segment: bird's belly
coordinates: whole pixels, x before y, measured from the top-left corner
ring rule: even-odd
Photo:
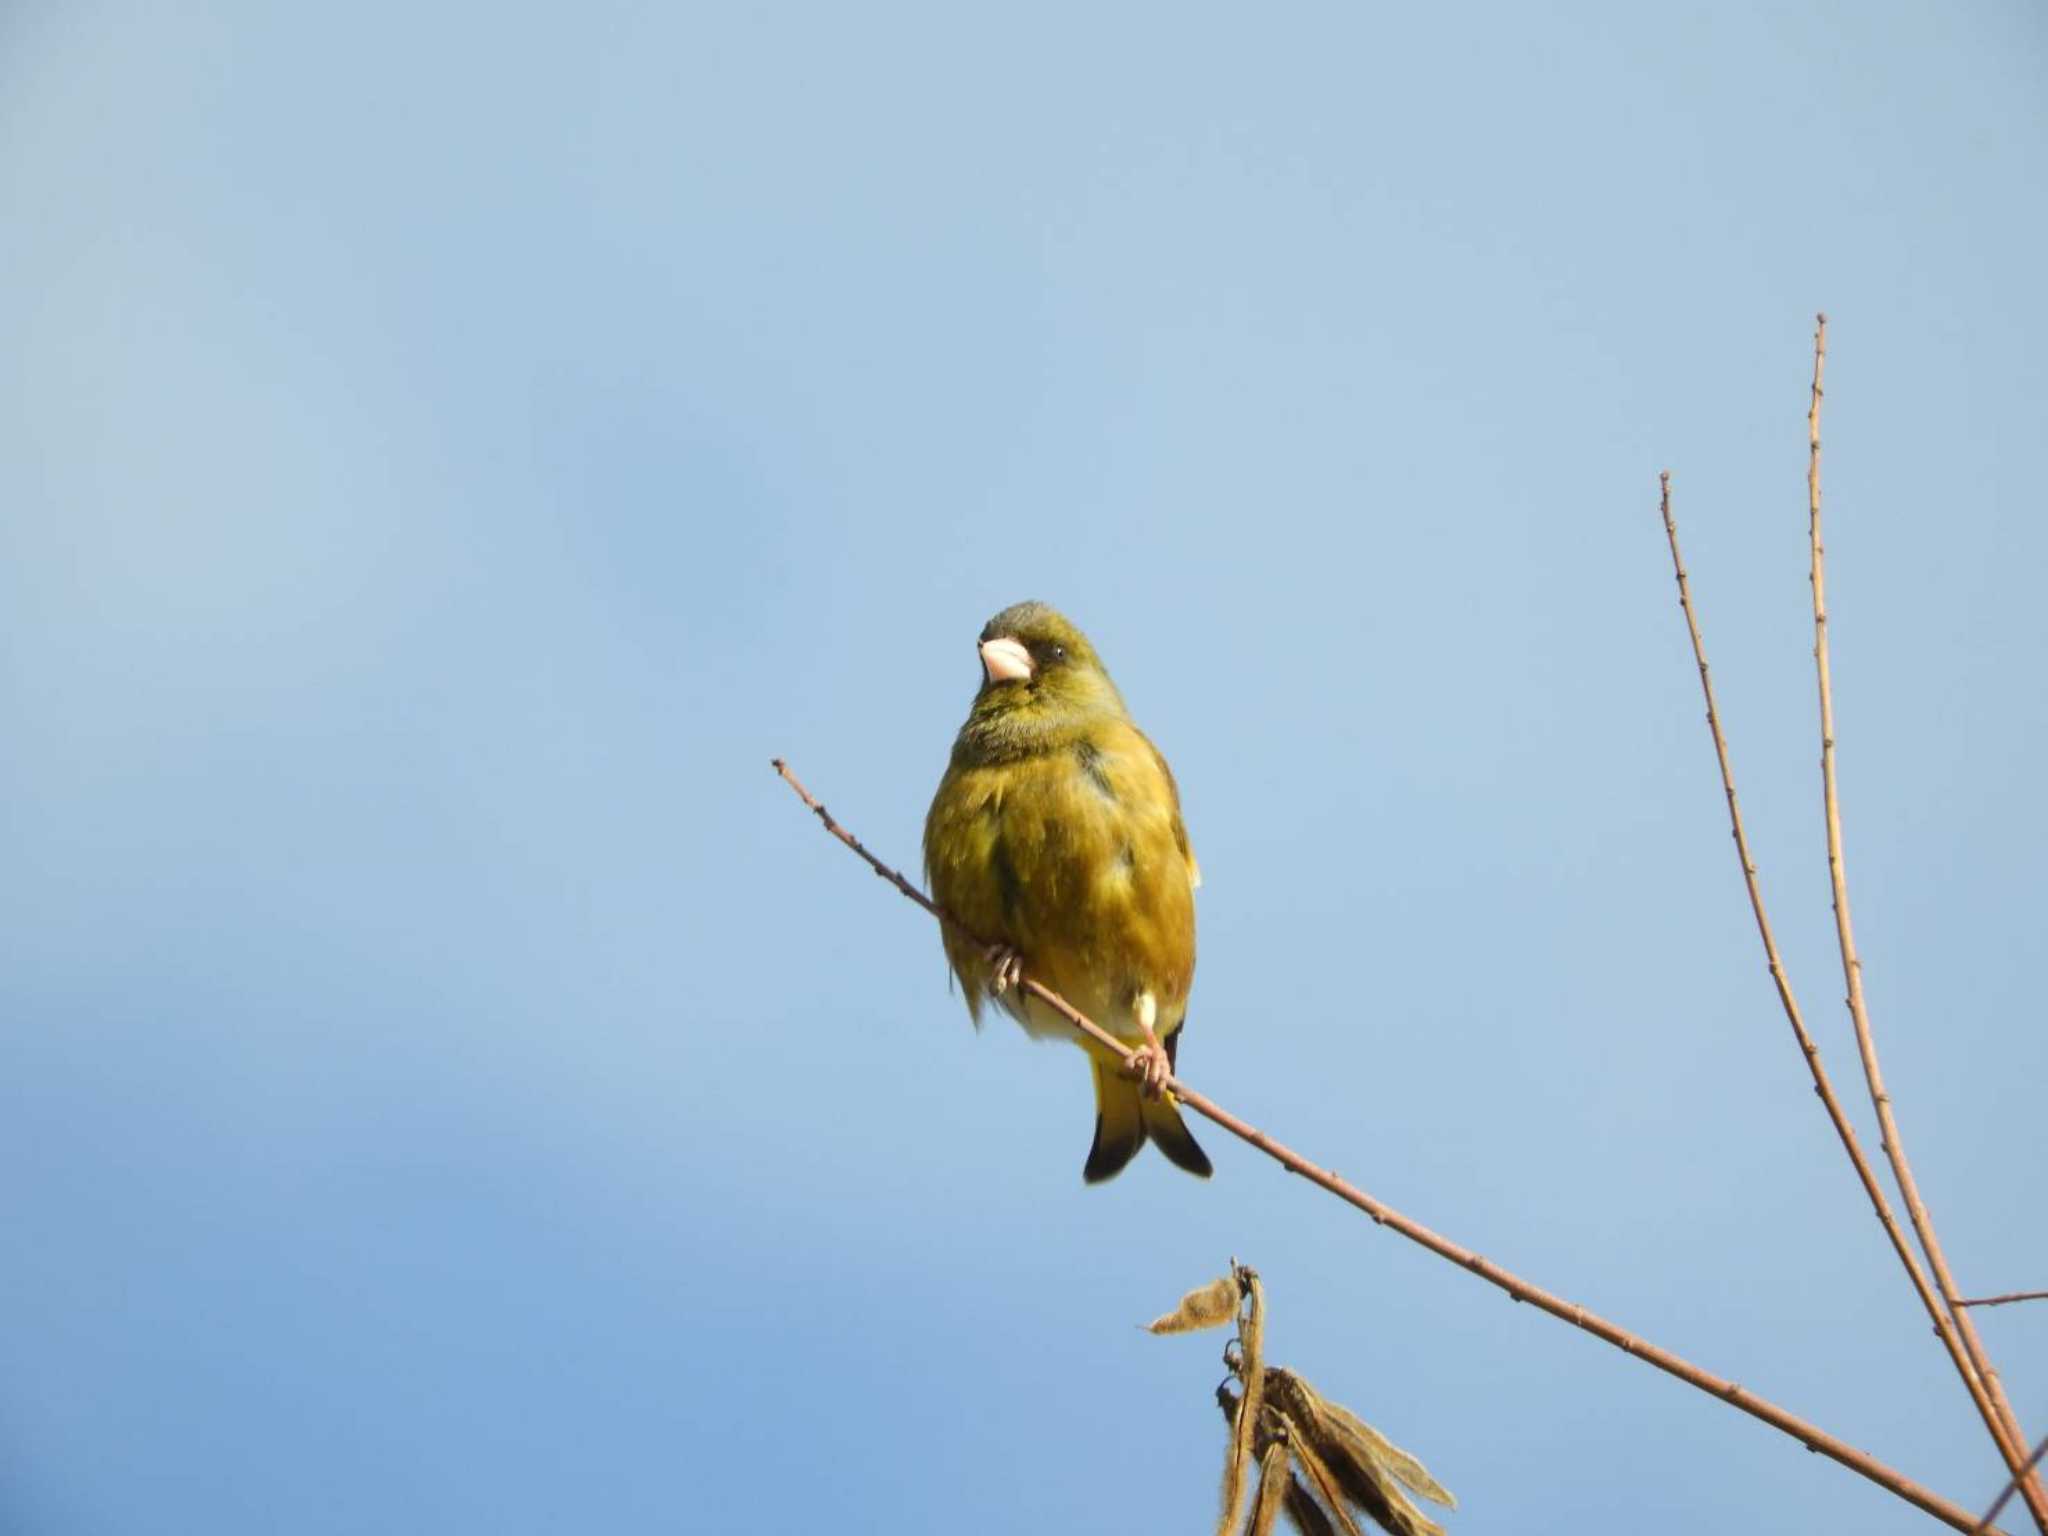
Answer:
[[[1137,1010],[1148,993],[1152,1028],[1164,1036],[1184,1014],[1194,963],[1194,914],[1190,870],[1168,796],[1147,796],[1115,777],[1117,758],[1098,755],[1089,761],[1110,766],[1108,783],[1077,766],[1071,753],[1010,767],[1002,777],[978,773],[961,778],[942,799],[926,832],[934,892],[972,934],[1016,949],[1029,977],[1059,994],[1113,1037],[1136,1045],[1145,1039]],[[1077,1030],[1055,1009],[1012,988],[995,995],[1004,1010],[1035,1038],[1077,1040]],[[981,955],[950,945],[957,975],[981,1001],[990,980]]]
[[[1137,1045],[1145,1038],[1130,999],[1116,999],[1095,989],[1061,990],[1061,995],[1084,1015],[1116,1039]],[[1091,1043],[1062,1015],[1036,997],[1008,991],[1000,998],[1004,1008],[1033,1039],[1058,1039],[1085,1045]],[[1170,1008],[1159,1008],[1154,1028],[1162,1037],[1178,1026],[1185,1002],[1178,1001]]]

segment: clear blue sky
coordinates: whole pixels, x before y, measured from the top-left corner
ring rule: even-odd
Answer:
[[[1911,1531],[1921,1519],[1843,1470],[1385,1234],[1211,1129],[1207,1186],[1148,1156],[1106,1188],[1080,1184],[1091,1114],[1080,1058],[965,1019],[929,924],[821,836],[766,768],[779,752],[879,851],[908,863],[993,610],[1039,596],[1083,623],[1178,772],[1206,877],[1185,1076],[1423,1221],[1820,1422],[1974,1508],[2001,1475],[1812,1099],[1749,929],[1654,505],[1669,466],[1760,859],[1800,994],[1837,1075],[1856,1084],[1825,897],[1805,582],[1803,421],[1812,312],[1833,317],[1826,462],[1847,849],[1874,1013],[1909,1148],[1968,1290],[2046,1285],[2041,760],[2042,423],[2048,410],[2048,25],[2034,6],[1294,7],[907,5],[9,6],[0,33],[0,1527],[23,1536],[376,1531],[1200,1531],[1214,1507],[1216,1338],[1153,1340],[1132,1327],[1238,1254],[1268,1278],[1272,1349],[1424,1458],[1465,1500],[1457,1531]],[[2024,1419],[2048,1430],[2048,1309],[1983,1317]]]

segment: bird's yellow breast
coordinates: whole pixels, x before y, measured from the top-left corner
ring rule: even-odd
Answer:
[[[1003,762],[953,765],[932,804],[925,835],[927,870],[935,899],[980,938],[1016,948],[1028,971],[1120,1037],[1141,1037],[1130,1013],[1139,994],[1152,993],[1162,1036],[1178,1026],[1184,1013],[1195,961],[1193,870],[1171,778],[1151,743],[1129,723],[1113,720],[1043,751]],[[977,1016],[989,973],[981,948],[949,932],[946,952]],[[1040,1004],[1013,1010],[1034,1033],[1068,1034],[1067,1027]]]

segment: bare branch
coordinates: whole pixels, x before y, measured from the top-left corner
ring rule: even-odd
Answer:
[[[1766,911],[1758,872],[1745,829],[1701,630],[1679,544],[1671,501],[1671,474],[1660,474],[1660,511],[1667,536],[1681,606],[1698,671],[1736,849],[1772,981],[1819,1098],[1897,1256],[2009,1470],[2019,1467],[2021,1446],[2009,1433],[1980,1375],[1964,1348],[1954,1320],[1936,1295],[1901,1226],[1831,1082],[1817,1046],[1806,1027]]]
[[[2036,1300],[2048,1300],[2048,1291],[2025,1291],[2021,1292],[2006,1293],[1990,1297],[1969,1299],[1959,1298],[1955,1303],[1958,1307],[1997,1306]]]
[[[2044,1437],[2034,1448],[2023,1466],[2008,1482],[2004,1489],[1982,1517],[1973,1531],[1972,1536],[1980,1536],[1992,1528],[1992,1523],[2015,1491],[2019,1489],[2023,1477],[2030,1475],[2048,1453],[2048,1437]]]
[[[1821,416],[1827,316],[1817,315],[1809,415],[1809,466],[1808,470],[1810,573],[1822,752],[1821,757],[1828,862],[1839,949],[1849,1009],[1870,1095],[1880,1125],[1881,1141],[1927,1263],[1952,1318],[1964,1352],[1994,1410],[1993,1438],[2021,1483],[2021,1493],[2038,1527],[2048,1536],[2048,1496],[2038,1478],[2020,1473],[2026,1440],[1968,1311],[1959,1306],[1960,1295],[1911,1169],[1884,1082],[1864,994],[1862,967],[1854,937],[1845,867],[1836,768],[1836,736],[1832,697],[1821,510]]]
[[[1171,1076],[1165,1086],[1179,1101],[1299,1175],[1367,1214],[1371,1219],[1505,1291],[1512,1300],[1530,1304],[1763,1421],[1960,1531],[1974,1531],[1979,1524],[1971,1512],[1919,1485],[1886,1464],[1734,1382],[1719,1377],[1589,1311],[1531,1283],[1410,1218],[1296,1152]],[[938,907],[894,869],[878,860],[805,789],[781,758],[771,765],[831,834],[860,856],[877,874],[947,926],[978,943],[987,942]],[[1108,1034],[1059,995],[1026,974],[1020,985],[1100,1046],[1113,1052],[1130,1071],[1139,1051]]]

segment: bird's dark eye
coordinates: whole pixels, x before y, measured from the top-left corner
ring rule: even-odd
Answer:
[[[1066,648],[1062,645],[1055,643],[1049,647],[1049,659],[1054,663],[1063,662],[1066,658]]]

